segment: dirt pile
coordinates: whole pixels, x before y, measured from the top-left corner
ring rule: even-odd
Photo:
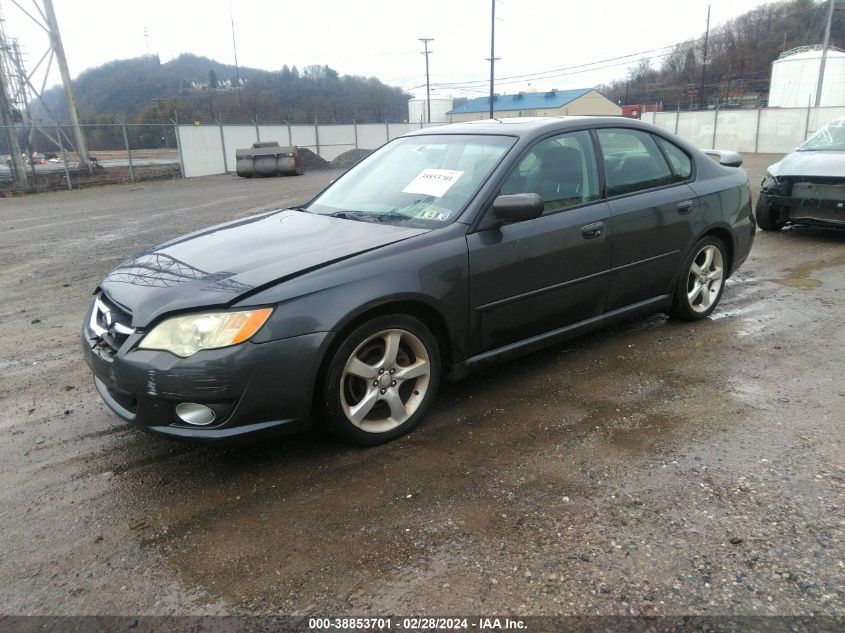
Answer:
[[[306,172],[314,170],[323,170],[332,168],[332,164],[319,156],[311,150],[303,147],[298,147],[298,150],[304,171]]]
[[[341,154],[331,161],[332,167],[346,169],[353,166],[371,154],[375,150],[367,149],[351,149]]]

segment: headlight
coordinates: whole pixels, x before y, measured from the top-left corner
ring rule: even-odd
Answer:
[[[144,337],[139,347],[143,349],[165,350],[181,357],[187,357],[203,349],[214,349],[239,344],[251,338],[264,324],[272,312],[270,307],[256,310],[197,314],[170,318],[162,322]]]
[[[780,183],[777,178],[777,177],[772,175],[771,173],[767,172],[761,184],[761,189],[767,192],[777,189],[780,185]]]

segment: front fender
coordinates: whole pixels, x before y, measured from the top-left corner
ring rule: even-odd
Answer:
[[[254,305],[277,305],[273,315],[253,340],[260,342],[282,339],[314,332],[337,332],[365,313],[390,303],[411,302],[422,304],[440,316],[452,343],[453,358],[462,358],[465,354],[468,320],[468,266],[464,225],[456,225],[452,235],[447,234],[447,228],[356,256],[269,288],[247,298],[235,307]]]

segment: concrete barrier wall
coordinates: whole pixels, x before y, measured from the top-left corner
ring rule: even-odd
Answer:
[[[741,152],[778,153],[790,152],[828,122],[845,116],[845,107],[826,107],[822,108],[770,108],[754,110],[737,110],[643,113],[641,120],[654,124],[676,134],[699,148],[732,150]]]
[[[277,124],[245,125],[179,125],[181,157],[185,177],[201,176],[235,172],[235,153],[237,149],[248,148],[255,142],[277,141],[281,145],[293,145],[311,150],[328,161],[351,149],[376,149],[390,140],[423,127],[434,127],[441,124],[377,123],[373,124],[321,125],[293,125]]]

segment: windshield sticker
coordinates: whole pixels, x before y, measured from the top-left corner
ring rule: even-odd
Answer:
[[[443,169],[424,169],[421,173],[412,180],[401,192],[407,193],[427,195],[439,198],[446,194],[448,191],[463,174],[463,171]]]
[[[416,213],[414,217],[417,219],[426,220],[441,221],[439,222],[447,221],[450,216],[450,212],[443,212],[435,210],[424,210]]]

